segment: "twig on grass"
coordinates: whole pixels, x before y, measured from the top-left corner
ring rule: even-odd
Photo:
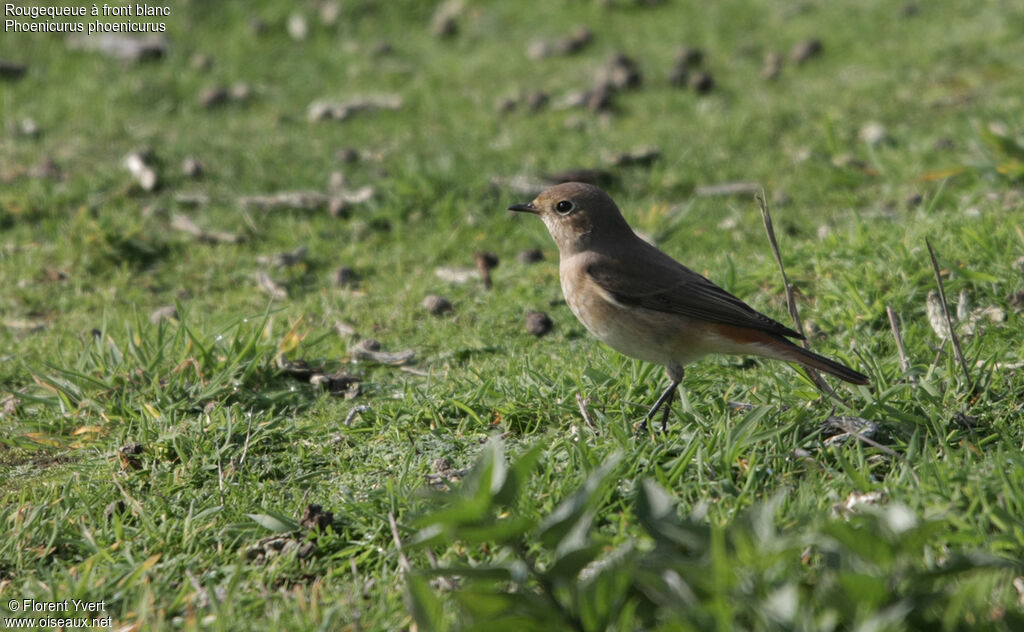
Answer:
[[[396,521],[393,513],[389,511],[388,516],[389,521],[394,543],[395,543],[399,556],[399,564],[404,574],[408,574],[411,570],[411,566],[409,561],[403,550],[402,544]]]
[[[940,364],[939,363],[947,353],[945,347],[947,343],[947,339],[941,339],[939,346],[929,343],[929,345],[936,353],[935,357],[930,365],[929,372]]]
[[[583,419],[590,428],[596,432],[598,428],[594,422],[587,408],[587,401],[578,392],[575,397]]]
[[[347,414],[342,424],[346,427],[350,426],[352,422],[357,415],[370,410],[370,407],[367,405],[357,405],[350,410]]]
[[[450,579],[440,574],[435,580],[440,588],[444,590],[454,590],[455,584]],[[436,570],[439,565],[436,557],[433,551],[428,548],[426,551],[427,558],[432,569]]]
[[[404,575],[408,575],[411,571],[411,565],[407,557],[404,552],[396,520],[392,512],[388,511],[388,517],[393,538],[399,555],[399,563]],[[447,590],[451,590],[455,587],[447,578],[443,578],[440,583],[441,587]],[[437,569],[437,561],[432,551],[428,549],[427,554],[432,568]]]
[[[968,366],[963,354],[958,337],[955,331],[946,296],[937,259],[929,240],[925,238],[926,245],[928,250],[938,287],[939,295],[944,316],[953,346],[955,356],[962,368],[966,381],[969,390],[973,390],[973,385]]]
[[[757,182],[741,181],[737,181],[708,185],[703,185],[697,186],[694,193],[697,197],[720,196],[757,193],[761,188]]]
[[[222,464],[221,453],[218,449],[217,458],[218,488],[221,498],[221,503],[223,504],[225,499],[224,478],[224,474]]]
[[[805,349],[809,349],[809,344],[806,337],[796,304],[793,286],[789,283],[782,260],[766,199],[765,191],[763,189],[754,196],[759,206],[769,242],[779,268],[784,284],[787,306],[796,328],[802,339],[801,344]],[[805,366],[803,368],[811,381],[820,391],[846,406],[849,406],[821,376],[817,371]]]
[[[248,415],[248,424],[242,452],[238,463],[240,467],[244,463],[250,443],[253,418],[251,410]]]
[[[907,375],[912,383],[916,383],[916,377],[909,374],[910,362],[905,349],[902,338],[896,314],[890,306],[886,305],[886,310],[890,324],[896,343],[898,351],[901,370],[905,375]]]

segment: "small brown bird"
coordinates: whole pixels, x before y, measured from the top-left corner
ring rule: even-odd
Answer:
[[[641,428],[664,406],[662,430],[666,428],[672,400],[684,374],[684,366],[712,353],[750,354],[797,363],[829,373],[852,384],[868,384],[866,375],[791,343],[787,338],[803,338],[799,333],[760,313],[704,277],[686,267],[637,236],[623,218],[616,204],[603,190],[591,185],[573,182],[550,187],[530,203],[511,205],[509,210],[538,214],[544,222],[559,248],[561,288],[571,311],[595,337],[624,355],[665,366],[672,382],[647,414]]]

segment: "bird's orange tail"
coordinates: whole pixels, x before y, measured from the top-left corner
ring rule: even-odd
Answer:
[[[833,375],[840,379],[853,384],[867,385],[870,379],[865,375],[833,360],[805,349],[792,343],[788,340],[782,339],[785,344],[776,346],[782,359],[796,362],[808,367]]]

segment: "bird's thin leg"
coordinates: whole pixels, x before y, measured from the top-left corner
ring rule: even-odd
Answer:
[[[648,423],[662,406],[665,405],[665,411],[662,423],[662,433],[667,427],[667,423],[672,401],[676,390],[680,383],[681,379],[673,377],[672,382],[668,388],[664,391],[646,415],[644,421],[637,427],[637,434],[645,433],[647,431]]]
[[[662,434],[666,434],[667,430],[668,421],[674,399],[679,383],[680,382],[673,382],[669,395],[664,405],[664,409],[661,427]]]

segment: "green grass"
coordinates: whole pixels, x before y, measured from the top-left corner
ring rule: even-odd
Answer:
[[[26,77],[0,83],[0,400],[0,594],[10,599],[103,601],[116,627],[195,629],[393,629],[455,625],[701,629],[1014,629],[1021,624],[1018,561],[1024,554],[1024,479],[1020,299],[1024,250],[1022,12],[1015,3],[920,2],[916,15],[888,2],[673,2],[647,9],[626,2],[466,3],[455,38],[430,35],[431,7],[416,2],[344,2],[337,25],[325,26],[309,2],[310,38],[296,43],[285,32],[290,2],[174,2],[166,59],[134,65],[66,48],[58,37],[7,33],[0,41],[0,58],[28,63]],[[541,223],[502,210],[522,197],[494,188],[491,178],[607,165],[607,155],[652,144],[663,154],[653,166],[617,168],[612,193],[630,222],[668,252],[770,315],[785,320],[783,290],[753,199],[695,196],[695,187],[745,179],[787,199],[772,208],[782,254],[804,318],[817,326],[814,348],[871,374],[872,387],[842,388],[848,407],[820,397],[806,377],[782,364],[715,357],[689,369],[666,436],[633,437],[632,428],[667,383],[661,369],[623,358],[589,338],[560,299],[555,248]],[[645,76],[640,89],[616,95],[609,117],[578,109],[496,112],[496,99],[542,89],[555,101],[587,86],[614,50],[634,57]],[[947,295],[1007,314],[962,337],[973,389],[928,322],[925,297],[935,286],[924,238],[938,253]],[[237,197],[286,190],[325,190],[333,170],[376,194],[342,219],[322,213],[242,211]],[[363,379],[356,399],[335,398],[277,369],[280,351],[333,372],[341,368]],[[666,78],[679,44],[702,46],[717,88],[704,97],[669,86]],[[401,109],[358,114],[346,122],[308,122],[312,100],[400,94]],[[469,266],[480,249],[499,254],[492,291],[438,280],[437,266]],[[416,352],[415,373],[350,359],[349,346],[360,337]],[[565,35],[580,23],[594,30],[594,43],[576,56],[529,60],[528,41]],[[820,37],[824,53],[768,82],[760,77],[763,54]],[[877,447],[856,441],[825,445],[821,424],[831,415],[855,415],[878,423]],[[568,547],[548,516],[579,498],[572,536],[598,563],[582,570],[557,563]],[[427,582],[428,549],[440,567],[504,568],[527,559],[525,575],[465,574],[451,589]],[[149,146],[163,185],[152,194],[139,190],[121,164],[126,153]],[[169,227],[172,212],[188,213],[201,227],[243,234],[240,244],[203,244]],[[250,100],[207,110],[198,101],[202,90],[238,82],[253,86]],[[537,607],[525,620],[473,594],[519,595]],[[297,524],[310,503],[333,512],[333,525],[312,536]],[[539,340],[524,331],[527,310],[548,311],[556,329]],[[306,262],[280,270],[257,259],[304,245]],[[885,307],[897,312],[912,367],[903,373]],[[503,493],[486,466],[496,458],[522,464]],[[419,305],[428,292],[448,296],[455,313],[431,317]],[[257,287],[260,270],[288,286],[288,299],[272,301]],[[884,124],[890,139],[872,148],[857,137],[872,120]],[[336,288],[331,277],[340,264],[361,274],[359,289]],[[27,175],[47,156],[62,168],[59,180]],[[180,174],[184,157],[197,156],[207,169],[198,181]],[[388,516],[393,516],[414,574],[404,575]],[[180,207],[175,194],[200,191],[211,200],[198,209]],[[180,319],[152,325],[150,312],[174,303]],[[678,595],[652,579],[658,569],[676,572]],[[522,265],[515,253],[541,247],[546,261]],[[876,499],[847,513],[836,506],[870,492]],[[416,546],[430,525],[445,529],[446,539]],[[472,529],[519,518],[516,533]],[[361,151],[359,162],[341,163],[335,154],[347,146]],[[582,420],[576,397],[587,398],[596,429]],[[26,117],[42,130],[35,138],[16,133]],[[594,606],[616,594],[615,619]],[[694,534],[686,548],[671,538],[675,528]],[[473,497],[472,511],[436,514]],[[213,59],[208,71],[191,65],[197,52]],[[461,489],[453,498],[426,493],[437,487]],[[337,335],[338,321],[353,325],[357,337]],[[136,442],[144,448],[133,460],[119,450]]]

